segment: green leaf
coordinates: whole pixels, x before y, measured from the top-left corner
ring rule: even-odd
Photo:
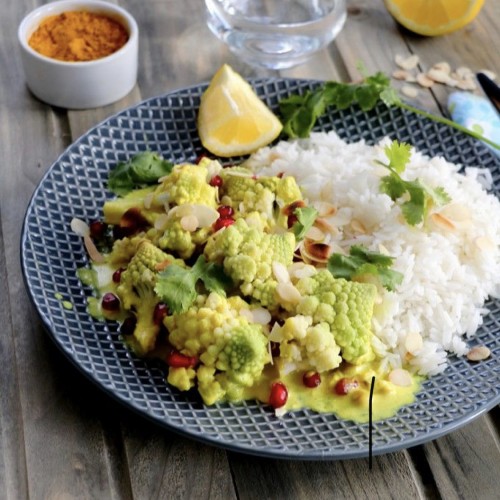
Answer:
[[[406,191],[405,183],[402,179],[398,177],[393,175],[382,177],[380,186],[381,192],[386,194],[394,201],[401,197]]]
[[[155,289],[156,294],[164,301],[172,312],[176,314],[186,312],[195,301],[198,295],[197,285],[200,280],[202,282],[206,290],[224,295],[229,288],[233,286],[230,278],[224,274],[222,267],[212,263],[207,263],[204,256],[200,255],[192,268],[184,268],[174,264],[169,265],[166,269],[159,274]]]
[[[318,215],[318,211],[312,207],[300,207],[295,209],[293,213],[297,218],[297,222],[292,226],[292,230],[295,235],[297,240],[300,240],[304,238],[306,234],[313,225]]]
[[[127,162],[123,162],[117,165],[110,173],[108,179],[108,188],[114,193],[122,197],[132,190],[154,184],[162,177],[170,173],[173,167],[172,163],[163,159],[158,155],[149,151],[145,151],[134,156]]]
[[[385,146],[384,151],[389,161],[389,169],[393,170],[399,174],[405,171],[406,166],[410,159],[411,155],[411,146],[405,143],[400,143],[394,139],[389,145]]]
[[[401,283],[403,279],[403,275],[397,271],[390,269],[394,261],[393,257],[369,250],[365,247],[361,245],[355,245],[350,248],[349,256],[336,253],[332,254],[328,260],[327,267],[334,277],[339,278],[343,278],[347,280],[360,279],[364,276],[369,275],[375,276],[379,281],[382,286],[389,290],[394,290],[395,286]]]
[[[401,205],[401,209],[404,217],[408,224],[412,225],[416,225],[423,221],[425,213],[425,206],[426,202],[425,191],[421,185],[418,181],[407,182],[405,183],[410,199]]]

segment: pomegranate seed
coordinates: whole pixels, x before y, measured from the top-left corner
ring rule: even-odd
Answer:
[[[195,367],[198,362],[197,357],[193,356],[187,356],[177,351],[173,350],[168,354],[166,359],[167,363],[170,367],[177,368],[186,368]]]
[[[118,268],[120,269],[115,270],[112,276],[112,281],[115,283],[119,283],[121,279],[121,275],[124,270],[123,268]]]
[[[294,214],[292,214],[288,216],[287,221],[287,226],[289,229],[293,227],[295,223],[299,222],[298,221],[298,217]]]
[[[303,383],[306,387],[310,388],[314,388],[319,386],[321,383],[321,377],[319,373],[312,371],[307,371],[303,376]]]
[[[127,336],[128,335],[132,335],[134,332],[137,322],[136,318],[133,316],[128,316],[124,321],[121,326],[120,331],[123,335]]]
[[[282,177],[283,179],[284,173],[284,172],[280,172],[275,176],[281,179]]]
[[[163,320],[168,314],[168,308],[166,304],[161,302],[157,304],[156,304],[153,315],[153,320],[156,325],[157,325],[161,324]]]
[[[220,187],[223,185],[223,181],[221,177],[218,175],[216,175],[212,177],[209,183],[211,186],[216,187]]]
[[[89,224],[90,234],[91,238],[95,240],[98,239],[102,239],[105,235],[107,229],[107,225],[104,222],[96,220],[97,221],[93,221]]]
[[[285,385],[281,382],[276,382],[272,384],[271,389],[269,400],[269,404],[275,409],[281,408],[286,404],[288,397],[288,391]]]
[[[110,292],[104,294],[101,301],[102,309],[109,311],[116,311],[120,309],[120,301],[118,297],[114,294]]]
[[[223,205],[224,206],[220,206],[217,210],[220,215],[221,218],[231,218],[234,213],[234,211],[232,207],[231,206]]]
[[[221,229],[229,226],[233,224],[234,224],[235,220],[231,218],[220,218],[214,223],[213,227],[214,231],[217,231]]]
[[[336,384],[334,388],[336,394],[341,395],[346,395],[353,390],[357,389],[359,387],[359,383],[356,379],[346,378],[341,378]]]

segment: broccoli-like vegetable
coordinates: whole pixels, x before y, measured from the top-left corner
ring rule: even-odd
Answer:
[[[295,238],[292,233],[272,234],[265,233],[254,227],[250,227],[244,219],[238,219],[234,224],[216,233],[209,238],[205,247],[205,254],[208,260],[215,262],[222,263],[225,273],[238,285],[244,296],[251,297],[263,306],[272,308],[277,305],[275,294],[277,282],[273,275],[272,266],[273,262],[279,262],[287,267],[292,264],[295,245]]]
[[[275,323],[269,338],[272,341],[280,343],[280,354],[277,363],[281,373],[288,373],[298,370],[309,370],[313,369],[320,373],[337,368],[342,361],[339,347],[336,343],[329,325],[325,321],[312,326],[313,321],[310,316],[297,315],[286,319],[282,327]]]
[[[116,290],[124,309],[132,311],[135,315],[137,320],[133,335],[136,341],[135,343],[138,354],[143,355],[150,351],[154,346],[161,325],[154,323],[154,311],[156,306],[160,301],[154,291],[158,271],[177,260],[165,253],[149,241],[144,239],[138,242],[135,253],[128,265],[121,275],[120,282]]]
[[[226,298],[213,292],[207,296],[200,296],[196,304],[184,313],[167,316],[163,321],[169,332],[169,343],[186,356],[198,356],[200,363],[196,371],[198,389],[206,404],[211,404],[224,400],[240,400],[245,387],[250,387],[261,374],[266,363],[270,361],[267,336],[263,331],[262,325],[251,323],[239,313],[244,309],[249,310],[250,306],[238,297]],[[170,373],[173,369],[169,368],[169,382],[184,391],[191,386],[188,380],[193,381],[192,374],[186,373]]]
[[[220,175],[223,181],[220,192],[223,203],[232,207],[240,218],[251,212],[257,212],[270,221],[274,219],[279,224],[286,227],[286,218],[282,217],[275,210],[276,206],[284,206],[298,200],[302,200],[302,194],[293,177],[255,177],[251,170],[241,167],[232,167],[222,171]]]
[[[290,312],[312,318],[314,325],[324,323],[328,324],[336,343],[340,346],[342,353],[342,358],[351,363],[357,364],[370,361],[374,358],[371,342],[372,335],[371,326],[371,321],[377,290],[376,286],[370,283],[362,283],[347,281],[342,278],[334,278],[328,270],[322,268],[314,275],[299,279],[295,285],[302,297],[296,305],[284,305]]]
[[[200,228],[192,232],[183,229],[179,219],[172,217],[167,221],[166,225],[162,229],[163,234],[158,237],[158,244],[162,249],[171,251],[177,254],[183,259],[187,259],[191,257],[195,251],[198,245],[203,245],[212,231],[211,227]]]

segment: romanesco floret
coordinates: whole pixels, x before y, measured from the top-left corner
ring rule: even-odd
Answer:
[[[126,237],[114,241],[112,251],[107,255],[106,260],[108,263],[115,267],[126,265],[132,258],[136,252],[139,244],[145,239],[143,235],[137,235],[139,236]]]
[[[240,167],[234,167],[223,170],[220,175],[221,175],[223,182],[220,192],[224,204],[230,205],[235,211],[238,217],[244,217],[247,213],[257,211],[262,216],[271,221],[275,218],[275,211],[276,205],[283,206],[298,200],[302,200],[302,195],[294,177],[262,177],[256,178],[250,170]],[[286,222],[281,219],[281,223]]]
[[[328,324],[336,343],[340,346],[342,353],[342,358],[351,363],[357,364],[370,361],[374,358],[371,342],[372,335],[371,322],[377,290],[375,285],[368,283],[361,283],[334,278],[332,274],[326,269],[322,269],[312,276],[299,279],[295,285],[302,297],[299,303],[294,306],[286,306],[289,311],[300,315],[312,317],[313,325],[324,323]]]
[[[177,205],[188,204],[200,204],[209,206],[215,208],[217,205],[217,188],[211,186],[208,182],[209,172],[205,163],[199,165],[187,164],[179,165],[175,166],[170,174],[164,178],[163,182],[157,187],[151,206],[162,205],[166,202]]]
[[[186,230],[182,228],[180,220],[176,218],[171,218],[162,230],[162,235],[158,237],[157,243],[160,248],[174,252],[179,255],[182,259],[187,259],[191,257],[199,245],[202,245],[207,239],[211,232],[211,228],[200,228],[192,232]]]
[[[250,227],[244,219],[238,219],[234,224],[214,234],[208,239],[205,249],[205,255],[209,261],[222,263],[226,274],[230,276],[240,289],[244,296],[251,297],[263,306],[272,308],[277,305],[275,295],[277,283],[272,270],[272,264],[277,261],[287,267],[292,264],[295,245],[295,236],[290,232],[279,234],[270,234],[262,232],[256,227]]]
[[[116,290],[124,309],[133,311],[137,320],[133,335],[136,340],[135,344],[140,355],[149,352],[154,346],[161,325],[154,323],[154,309],[159,300],[155,293],[154,288],[159,270],[168,264],[177,261],[173,257],[165,253],[149,241],[144,239],[138,242],[136,251],[125,270],[121,273],[120,282]]]
[[[286,319],[282,326],[275,324],[269,337],[271,341],[280,342],[280,355],[276,361],[281,373],[285,374],[298,370],[314,370],[320,373],[337,368],[342,361],[340,354],[340,348],[336,343],[333,335],[328,324],[323,322],[313,325],[313,319],[309,316],[298,315]]]
[[[262,325],[251,323],[240,313],[243,309],[247,310],[251,307],[239,297],[225,298],[215,292],[207,296],[200,296],[196,304],[184,313],[167,316],[163,321],[169,332],[169,342],[182,353],[199,358],[200,364],[196,371],[199,392],[207,405],[223,400],[240,400],[245,387],[251,386],[260,376],[266,363],[270,361],[267,336],[263,331]],[[188,385],[188,379],[192,381],[190,373],[174,373],[170,376],[170,368],[168,381],[183,391]]]

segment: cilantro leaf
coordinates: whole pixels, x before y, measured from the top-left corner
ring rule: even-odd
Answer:
[[[157,183],[158,179],[170,173],[173,167],[172,163],[163,159],[158,155],[150,151],[139,153],[132,157],[129,161],[120,163],[110,172],[108,179],[108,189],[119,196],[123,196],[134,189]]]
[[[224,274],[222,267],[212,263],[207,263],[204,256],[200,255],[192,268],[184,268],[175,264],[170,265],[158,275],[158,279],[155,288],[156,293],[167,305],[173,313],[181,313],[186,311],[195,301],[199,294],[197,287],[199,281],[201,281],[207,291],[215,292],[225,296],[225,290],[232,286],[232,282],[230,278]]]
[[[405,182],[406,190],[410,197],[411,198],[400,206],[404,217],[408,224],[412,225],[416,225],[423,221],[426,210],[426,194],[421,184],[417,181]]]
[[[403,196],[406,191],[406,189],[404,181],[398,177],[394,176],[384,176],[381,180],[380,188],[382,192],[386,194],[394,201]]]
[[[363,276],[370,275],[376,277],[379,281],[381,285],[390,291],[394,290],[396,286],[402,282],[403,278],[403,274],[389,268],[393,265],[394,258],[377,252],[371,251],[361,245],[353,245],[349,251],[349,255],[345,255],[337,253],[332,254],[328,260],[327,267],[334,277],[349,280],[362,280]]]
[[[300,240],[304,238],[306,234],[313,225],[318,215],[318,211],[313,207],[299,207],[294,210],[294,214],[297,218],[297,222],[292,226],[292,230],[295,235],[297,240]]]
[[[384,151],[389,161],[389,169],[393,170],[398,173],[401,173],[405,170],[406,166],[410,159],[411,155],[411,146],[405,143],[401,143],[397,141],[392,141],[390,145],[385,146]]]

